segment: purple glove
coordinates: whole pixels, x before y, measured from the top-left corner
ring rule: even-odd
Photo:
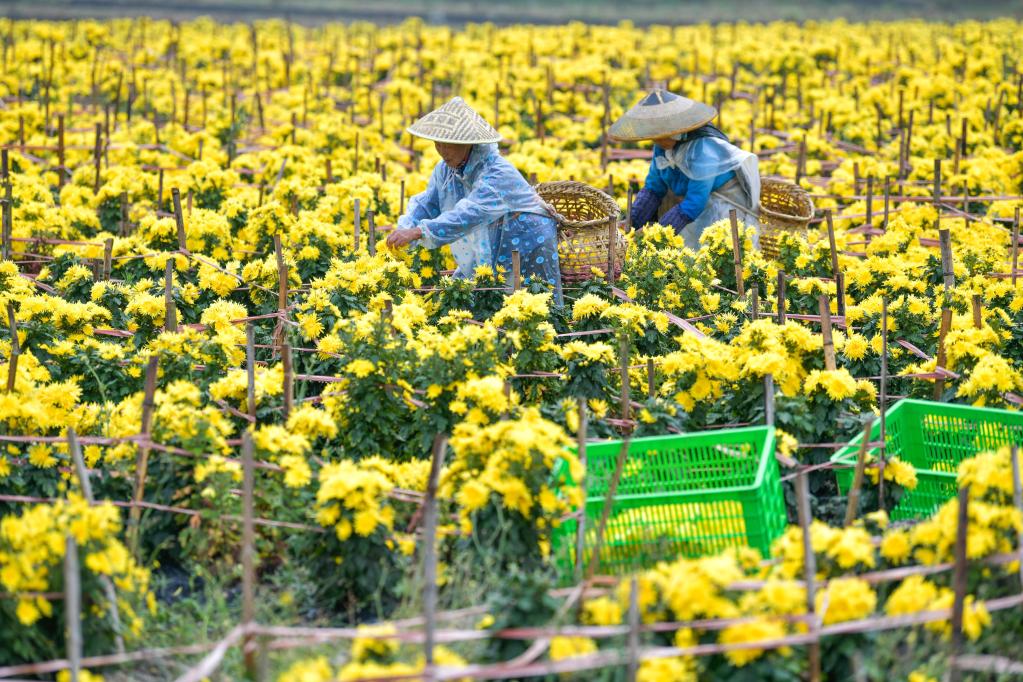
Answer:
[[[661,201],[661,197],[657,196],[653,191],[646,189],[642,189],[634,197],[631,210],[631,226],[635,229],[639,229],[656,220],[656,213]]]
[[[662,216],[658,222],[662,225],[672,227],[676,234],[679,235],[685,226],[693,220],[681,210],[680,204],[673,207]]]

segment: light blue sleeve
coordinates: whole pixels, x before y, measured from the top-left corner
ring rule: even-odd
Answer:
[[[452,208],[432,218],[420,222],[419,227],[423,230],[422,244],[428,248],[438,248],[461,239],[477,228],[489,225],[511,213],[505,198],[505,191],[513,189],[516,182],[522,182],[521,177],[517,178],[510,177],[504,167],[497,165],[482,173],[467,196],[458,201]]]
[[[441,169],[439,163],[431,175],[426,190],[410,198],[405,214],[398,218],[397,225],[398,229],[411,229],[424,220],[438,216],[441,212],[437,186]]]

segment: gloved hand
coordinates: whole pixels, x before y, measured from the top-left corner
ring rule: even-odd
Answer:
[[[649,223],[654,221],[656,217],[656,213],[661,201],[661,197],[659,197],[652,191],[644,188],[637,193],[633,200],[631,211],[631,221],[633,229],[640,229]]]
[[[681,209],[681,204],[673,207],[658,220],[661,225],[672,227],[676,235],[680,235],[685,226],[692,222],[693,219],[684,213]]]

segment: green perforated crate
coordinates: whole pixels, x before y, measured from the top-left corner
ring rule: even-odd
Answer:
[[[917,488],[905,493],[891,513],[892,519],[912,519],[929,517],[937,508],[957,494],[956,471],[961,462],[979,453],[1013,443],[1023,445],[1023,413],[987,408],[904,399],[887,409],[885,423],[886,456],[897,457],[916,468]],[[834,463],[855,466],[862,437],[862,433],[831,458]],[[855,469],[847,467],[835,470],[839,488],[845,495],[851,486]],[[880,437],[880,420],[874,420],[870,441],[878,441]],[[871,448],[867,453],[876,457],[878,448]]]
[[[729,546],[752,546],[767,556],[771,542],[784,530],[787,520],[775,449],[775,430],[768,426],[632,439],[604,536],[597,573],[620,574],[679,557],[709,555]],[[622,443],[615,441],[587,445],[587,485],[584,566],[589,563],[604,502]],[[571,576],[575,564],[576,520],[564,522],[554,533],[552,550],[563,576]]]

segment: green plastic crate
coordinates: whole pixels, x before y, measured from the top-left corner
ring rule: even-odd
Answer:
[[[960,463],[978,453],[1014,443],[1023,446],[1023,413],[953,404],[904,399],[887,409],[885,423],[886,456],[897,457],[916,468],[917,486],[913,491],[906,491],[890,514],[892,520],[928,518],[945,502],[957,495],[956,471]],[[831,461],[840,464],[855,466],[863,433],[831,457]],[[846,495],[851,486],[854,474],[854,468],[836,469],[836,476],[840,491]],[[874,420],[870,441],[877,441],[880,437],[880,420]],[[870,448],[867,453],[876,456],[878,448]]]
[[[787,520],[775,451],[775,433],[772,427],[753,427],[631,440],[606,529],[597,572],[601,574],[622,574],[681,556],[711,555],[729,546],[752,546],[767,555],[772,541],[785,529]],[[584,566],[589,563],[605,498],[622,444],[619,440],[587,445],[587,485]],[[573,518],[556,528],[551,547],[563,578],[571,577],[574,569],[577,522]]]

